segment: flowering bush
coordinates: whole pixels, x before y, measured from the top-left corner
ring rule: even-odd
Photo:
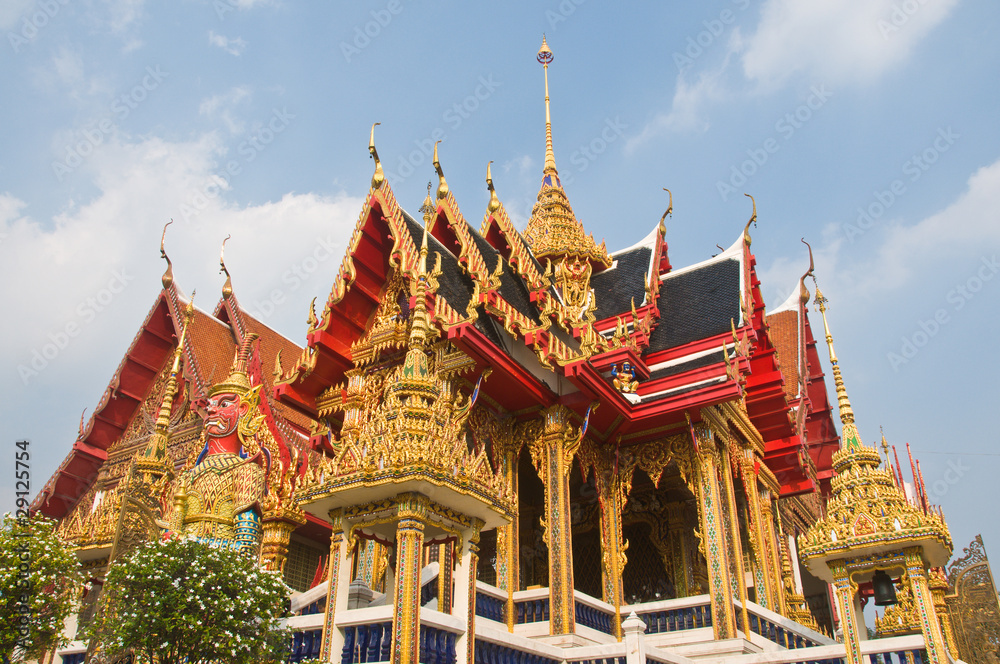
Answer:
[[[45,651],[66,643],[62,633],[65,619],[76,606],[82,577],[76,556],[65,548],[55,533],[55,522],[40,516],[17,520],[8,512],[0,525],[0,662],[9,659],[13,662],[37,658]]]
[[[229,663],[264,662],[283,657],[279,652],[288,641],[287,632],[278,629],[278,621],[287,611],[289,590],[278,573],[260,569],[255,563],[227,548],[204,544],[194,539],[174,537],[148,543],[110,567],[105,588],[107,604],[101,616],[89,626],[89,636],[98,638],[102,652],[113,658],[131,651],[137,660],[162,664],[225,662]]]

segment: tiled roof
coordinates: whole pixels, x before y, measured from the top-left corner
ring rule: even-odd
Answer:
[[[739,260],[725,259],[720,261],[713,261],[696,268],[667,276],[662,283],[658,299],[660,319],[650,338],[649,352],[667,349],[726,332],[731,329],[731,321],[739,322],[741,314],[740,305],[740,282],[741,266]]]
[[[776,349],[781,371],[785,381],[785,393],[790,402],[798,396],[800,379],[799,372],[798,312],[791,310],[785,310],[767,316],[766,320],[769,327],[769,336]]]
[[[612,267],[592,276],[591,285],[594,291],[597,307],[595,314],[597,321],[631,311],[633,297],[637,307],[641,306],[645,297],[645,287],[652,251],[651,247],[639,247],[614,255]]]

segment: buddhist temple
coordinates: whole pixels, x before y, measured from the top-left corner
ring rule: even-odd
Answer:
[[[59,468],[34,502],[33,509],[59,520],[59,534],[76,551],[92,583],[70,632],[94,617],[107,568],[138,542],[172,532],[223,544],[283,574],[292,592],[288,662],[469,662],[915,662],[980,661],[958,625],[968,582],[981,590],[983,554],[974,553],[947,579],[952,543],[942,511],[929,503],[918,471],[906,482],[899,464],[861,442],[818,287],[811,294],[812,259],[788,302],[766,312],[750,231],[758,219],[756,201],[746,198],[747,216],[717,222],[733,236],[730,247],[693,265],[674,267],[667,246],[674,195],[667,190],[666,209],[630,247],[611,250],[588,233],[559,177],[549,100],[550,47],[544,40],[537,56],[544,79],[544,164],[536,203],[523,231],[512,222],[486,159],[482,164],[489,201],[480,223],[467,221],[446,179],[447,157],[435,147],[429,192],[413,216],[397,201],[378,154],[374,124],[369,137],[372,182],[328,297],[309,312],[307,329],[288,339],[245,312],[238,299],[239,274],[227,279],[212,307],[177,287],[163,241],[167,270],[149,313]],[[820,308],[833,376],[831,398],[809,312],[811,301]],[[83,663],[94,645],[75,640],[45,661]],[[869,640],[861,608],[873,595],[888,606]]]

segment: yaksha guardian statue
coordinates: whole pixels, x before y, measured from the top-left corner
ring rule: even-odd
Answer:
[[[262,502],[266,492],[266,480],[271,464],[271,451],[257,439],[265,419],[259,407],[261,385],[252,386],[248,371],[248,363],[257,334],[250,334],[245,338],[238,351],[228,378],[211,389],[206,397],[196,402],[195,406],[204,412],[205,421],[201,438],[204,444],[193,467],[185,471],[180,477],[174,499],[174,511],[170,526],[174,532],[192,536],[207,542],[229,546],[254,559],[260,550]]]

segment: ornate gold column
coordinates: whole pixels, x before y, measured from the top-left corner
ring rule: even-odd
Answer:
[[[685,517],[684,506],[680,503],[671,503],[667,508],[667,522],[671,552],[674,588],[676,597],[684,597],[694,594],[693,590],[695,583],[693,576],[693,566],[691,561],[690,528]]]
[[[575,612],[570,511],[569,478],[573,457],[581,442],[571,424],[572,411],[561,405],[555,405],[546,410],[540,439],[530,442],[531,457],[545,487],[545,507],[544,538],[548,548],[550,612],[550,635],[575,633]]]
[[[328,565],[328,589],[322,637],[321,660],[331,662],[343,645],[343,638],[334,621],[336,611],[347,609],[347,593],[340,588],[350,582],[350,547],[345,541],[343,510],[338,508],[328,512],[332,527]]]
[[[602,586],[603,600],[615,607],[615,619],[613,623],[614,635],[621,641],[621,606],[623,602],[622,575],[627,559],[623,542],[622,523],[621,518],[632,480],[632,462],[624,462],[608,449],[599,448],[595,445],[587,451],[594,468],[599,501],[602,556]]]
[[[757,595],[757,603],[776,612],[781,612],[781,605],[777,598],[780,578],[775,578],[775,562],[776,562],[774,533],[767,522],[771,516],[769,508],[766,515],[762,505],[762,492],[749,468],[744,474],[744,482],[753,482],[753,487],[745,487],[748,498],[748,507],[752,514],[754,534],[756,546],[755,553],[755,561],[758,571],[756,575]]]
[[[732,550],[730,552],[730,568],[734,575],[732,582],[734,589],[734,594],[738,594],[742,608],[740,612],[741,618],[742,632],[747,633],[749,629],[748,622],[746,577],[740,529],[740,522],[734,488],[734,479],[732,475],[732,461],[729,457],[731,452],[728,446],[720,445],[720,468],[729,516],[728,522]]]
[[[475,620],[476,586],[480,532],[484,524],[482,520],[472,517],[472,528],[463,531],[463,543],[460,553],[455,576],[458,584],[466,584],[466,592],[462,591],[461,585],[456,585],[454,608],[454,616],[461,617],[464,613],[467,617],[467,626],[465,634],[459,637],[456,643],[456,654],[458,663],[473,664],[475,644]]]
[[[394,605],[392,664],[419,664],[419,641],[420,577],[423,548],[423,541],[428,499],[419,493],[404,493],[397,496],[397,515],[396,546],[397,564]]]
[[[287,557],[291,533],[299,526],[306,522],[305,516],[298,510],[280,508],[279,510],[265,514],[262,523],[262,545],[260,557],[260,563],[265,569],[283,572]]]
[[[959,658],[946,599],[946,594],[948,590],[948,582],[942,567],[930,570],[928,583],[934,603],[935,610],[941,625],[942,634],[948,651],[955,660]]]
[[[519,589],[519,520],[516,513],[510,523],[497,528],[496,559],[496,573],[497,587],[507,592],[508,597],[505,608],[505,620],[509,630],[513,632],[515,620],[513,593]],[[518,494],[518,446],[510,444],[498,452],[500,471],[511,489],[511,495],[516,498]]]
[[[438,545],[438,561],[439,565],[438,582],[438,611],[445,613],[451,613],[453,602],[452,592],[454,577],[454,546],[452,542],[448,542],[443,544]]]
[[[702,543],[707,563],[709,592],[712,610],[714,635],[716,640],[736,638],[736,629],[732,585],[729,579],[729,564],[722,512],[723,492],[719,480],[720,453],[715,440],[707,427],[700,425],[694,429],[697,442],[698,480],[698,496]]]
[[[834,578],[834,591],[846,653],[846,664],[863,664],[865,660],[861,652],[858,619],[855,613],[854,597],[857,589],[849,577],[845,560],[839,559],[827,563]]]
[[[787,608],[782,591],[782,574],[781,549],[778,543],[783,534],[780,529],[775,527],[775,516],[773,508],[773,497],[769,489],[758,487],[759,525],[762,538],[762,547],[765,553],[767,567],[766,574],[768,581],[771,600],[771,604],[768,608],[787,617]],[[798,564],[797,560],[791,562]]]
[[[929,664],[942,664],[948,662],[945,643],[942,632],[934,607],[934,601],[928,583],[927,575],[920,547],[911,547],[904,550],[905,562],[911,585],[911,589],[915,607],[918,613]]]

